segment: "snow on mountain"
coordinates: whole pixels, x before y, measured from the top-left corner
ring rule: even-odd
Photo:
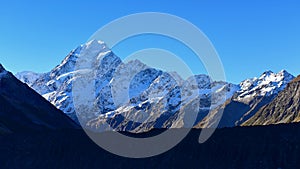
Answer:
[[[222,95],[226,95],[229,99],[237,89],[237,86],[226,82],[212,82],[210,78],[206,75],[196,75],[186,80],[181,79],[179,75],[175,72],[167,73],[151,68],[137,60],[134,60],[127,63],[122,63],[121,59],[114,54],[103,42],[94,40],[80,46],[71,52],[61,63],[48,73],[39,74],[31,72],[24,72],[16,74],[18,78],[42,95],[54,105],[72,118],[77,121],[75,109],[73,101],[72,85],[78,74],[77,72],[87,68],[91,68],[95,70],[95,99],[93,105],[97,106],[98,112],[84,115],[83,119],[87,126],[98,126],[101,124],[109,123],[116,128],[122,130],[143,130],[155,127],[171,126],[176,120],[180,120],[178,112],[182,103],[186,104],[200,96],[200,109],[206,114],[212,105],[217,106],[223,103],[224,99],[212,98],[213,96]],[[75,64],[80,56],[80,66]],[[89,60],[94,61],[89,65],[85,65]],[[143,126],[137,126],[142,122],[146,124]],[[133,125],[132,121],[137,121],[136,126]],[[191,83],[194,78],[196,83]]]
[[[275,73],[271,71],[267,71],[262,74],[259,78],[256,78],[248,79],[240,83],[240,88],[242,89],[237,92],[238,96],[236,99],[238,101],[244,102],[246,103],[251,101],[254,97],[261,96],[269,96],[275,94],[277,94],[284,89],[289,82],[293,79],[295,77],[287,72],[287,71],[283,70],[278,73]]]
[[[190,77],[188,80],[184,81],[176,76],[176,74],[163,72],[153,69],[147,68],[134,76],[132,83],[133,88],[129,87],[134,91],[130,98],[130,101],[126,102],[115,110],[91,120],[86,124],[90,127],[96,130],[107,130],[110,125],[115,129],[122,131],[144,132],[154,128],[175,128],[192,126],[195,122],[188,122],[184,119],[184,115],[180,110],[187,107],[196,107],[194,102],[199,102],[199,109],[195,110],[194,111],[197,117],[195,123],[207,115],[211,107],[215,107],[223,103],[225,99],[221,102],[221,95],[226,95],[230,98],[237,89],[236,85],[225,83],[227,82],[212,82],[210,78],[206,75],[197,75],[194,77]],[[120,68],[123,70],[127,75],[126,66]],[[194,79],[197,83],[191,83]],[[218,97],[211,97],[213,96],[220,96]],[[109,126],[106,125],[108,122]]]
[[[133,60],[127,63],[123,63],[106,45],[104,42],[94,40],[82,45],[71,52],[61,63],[48,73],[38,74],[31,72],[25,72],[17,74],[17,77],[42,95],[54,105],[78,122],[76,112],[85,112],[85,115],[80,114],[84,127],[88,127],[98,130],[106,130],[111,127],[116,130],[122,130],[139,132],[162,127],[181,127],[185,126],[186,122],[180,110],[189,106],[197,108],[199,105],[199,110],[192,110],[198,113],[196,122],[200,121],[208,115],[210,111],[219,107],[224,104],[226,100],[232,98],[240,102],[249,102],[258,96],[272,95],[280,92],[293,77],[287,71],[282,71],[277,74],[269,71],[264,73],[261,77],[245,80],[239,85],[223,82],[212,81],[208,75],[195,75],[184,81],[176,72],[165,72],[151,68],[137,60]],[[89,104],[95,106],[97,111],[89,112],[84,105],[84,100],[82,100],[82,106],[77,106],[75,111],[73,98],[79,96],[73,96],[73,84],[80,76],[78,72],[89,70],[93,69],[94,80],[93,82],[95,99]],[[85,89],[80,92],[85,93]],[[76,63],[80,60],[79,65]]]
[[[234,96],[222,105],[218,107],[214,110],[196,126],[200,128],[214,126],[216,122],[215,118],[219,116],[220,112],[224,112],[218,126],[221,127],[228,127],[239,126],[257,113],[258,110],[264,106],[272,101],[287,85],[295,77],[284,70],[283,70],[278,73],[275,73],[271,71],[267,71],[262,74],[259,78],[253,78],[244,80],[236,89],[239,89],[232,95]]]
[[[105,113],[110,111],[115,108],[112,101],[111,96],[111,92],[110,82],[113,76],[115,70],[121,62],[119,58],[113,54],[111,50],[109,50],[103,42],[97,41],[92,41],[88,43],[79,47],[75,50],[71,52],[63,62],[50,72],[50,78],[51,80],[46,83],[50,90],[46,95],[44,93],[45,98],[47,96],[50,102],[70,116],[71,118],[76,119],[76,115],[75,110],[73,103],[72,89],[72,85],[78,74],[77,71],[81,70],[75,70],[76,62],[79,56],[84,59],[86,59],[86,55],[91,58],[93,67],[95,70],[95,86],[96,90],[95,91],[96,99],[94,104],[97,104],[100,111],[97,115]],[[84,67],[81,68],[84,69]]]
[[[23,71],[25,72],[20,72],[14,75],[20,80],[20,81],[29,85],[30,86],[34,85],[33,84],[42,74],[29,71]]]
[[[300,103],[299,105],[300,99],[300,76],[297,77],[299,78],[294,78],[287,86],[282,92],[280,92],[276,98],[268,104],[262,108],[253,116],[244,123],[242,125],[246,126],[253,125],[268,125],[272,124],[289,123],[293,123],[300,122]]]

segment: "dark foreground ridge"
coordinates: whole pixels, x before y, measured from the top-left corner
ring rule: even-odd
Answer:
[[[56,130],[57,129],[66,129],[78,128],[78,125],[74,122],[67,116],[63,112],[59,110],[28,86],[20,81],[11,73],[5,70],[0,63],[0,134],[7,133],[21,132],[28,131],[42,131],[46,129]]]
[[[123,168],[141,168],[152,169],[181,168],[214,169],[280,169],[291,169],[300,168],[300,125],[299,123],[272,126],[241,127],[218,129],[210,139],[205,144],[199,144],[197,141],[201,130],[193,129],[185,139],[181,143],[171,150],[158,156],[144,159],[132,159],[120,157],[109,153],[98,146],[89,139],[83,131],[79,130],[52,131],[8,134],[0,136],[0,159],[1,169],[36,169],[45,168],[66,169],[76,169]],[[136,135],[138,137],[147,137],[161,132],[163,130],[154,130],[147,133]],[[130,134],[131,137],[136,134]]]

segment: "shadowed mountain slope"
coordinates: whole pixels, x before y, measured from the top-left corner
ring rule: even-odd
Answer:
[[[5,70],[0,63],[0,127],[0,133],[12,132],[16,132],[30,130],[57,129],[75,128],[79,127],[67,116],[61,111],[56,108],[50,103],[32,89],[25,84],[20,81],[16,78],[9,72]]]

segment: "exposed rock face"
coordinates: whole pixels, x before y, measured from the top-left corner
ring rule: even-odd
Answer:
[[[219,124],[218,127],[228,127],[239,126],[253,116],[259,109],[272,101],[287,85],[290,81],[294,79],[294,76],[290,74],[287,71],[283,70],[278,73],[274,73],[270,71],[265,72],[258,78],[247,79],[239,84],[240,89],[234,94],[232,98],[228,100],[221,106],[220,106],[214,110],[206,117],[195,127],[203,128],[212,126],[217,122],[213,119],[216,119],[216,116],[220,116],[223,111],[223,115]]]
[[[262,108],[252,117],[243,124],[244,125],[262,125],[275,124],[284,123],[299,122],[300,120],[300,76],[298,76],[298,77],[291,81],[283,91],[279,93],[277,97],[271,102]]]
[[[94,83],[94,88],[95,100],[88,104],[96,106],[97,111],[82,115],[83,123],[84,127],[88,127],[97,130],[106,129],[108,124],[117,130],[126,131],[132,131],[136,132],[149,130],[153,128],[167,128],[171,127],[178,128],[187,125],[187,121],[183,119],[183,114],[179,111],[182,107],[184,108],[198,104],[199,109],[194,110],[197,117],[196,121],[200,121],[209,111],[211,107],[216,107],[224,103],[225,97],[229,98],[237,91],[239,86],[225,82],[214,82],[206,75],[195,75],[183,81],[178,74],[165,72],[151,68],[137,60],[134,60],[124,64],[103,42],[94,40],[80,46],[74,50],[63,60],[61,64],[48,73],[40,74],[39,77],[32,77],[33,73],[24,72],[18,74],[18,78],[41,94],[54,105],[72,118],[77,122],[76,109],[83,110],[78,112],[87,112],[83,101],[81,106],[74,106],[73,87],[74,83],[79,77],[78,72],[83,71],[85,67],[77,67],[76,62],[81,59],[80,63],[92,62],[89,68],[95,70]],[[128,101],[126,94],[121,93],[124,89],[128,89]],[[129,74],[134,74],[133,78]],[[85,92],[83,88],[82,92]]]
[[[294,77],[285,70],[275,73],[271,71],[266,71],[258,78],[253,78],[245,80],[238,85],[225,82],[216,82],[211,80],[209,76],[205,75],[196,75],[192,76],[186,80],[181,79],[176,73],[165,72],[151,68],[137,60],[135,60],[125,63],[106,46],[104,42],[93,40],[73,50],[61,63],[48,73],[40,74],[29,72],[25,72],[17,74],[18,78],[38,92],[59,109],[78,122],[76,112],[85,112],[85,115],[79,114],[82,119],[82,126],[99,130],[105,130],[111,127],[117,130],[138,132],[143,131],[147,131],[153,128],[177,128],[184,127],[188,124],[184,119],[181,109],[187,110],[191,106],[198,110],[191,109],[196,115],[196,126],[201,128],[214,126],[218,123],[219,116],[223,114],[218,127],[226,127],[239,126],[248,120],[264,106],[272,101],[287,85]],[[74,84],[80,77],[78,72],[84,71],[87,69],[94,69],[93,94],[96,98],[87,104],[83,99],[78,107],[74,105],[74,100],[80,96],[73,96],[74,92],[73,88]],[[93,111],[88,110],[86,105],[94,105]],[[84,67],[78,67],[78,58]],[[84,64],[90,62],[90,67]],[[82,93],[87,92],[83,88]],[[121,92],[125,89],[126,93]]]

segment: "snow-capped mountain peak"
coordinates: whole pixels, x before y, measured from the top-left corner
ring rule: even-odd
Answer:
[[[99,49],[104,50],[102,49],[107,49],[108,48],[106,44],[105,43],[105,42],[98,40],[92,40],[83,45],[84,46],[87,48]]]
[[[287,80],[289,81],[293,78],[295,77],[289,73],[285,70],[281,70],[280,72],[276,73],[275,73],[271,71],[267,71],[262,74],[259,78],[263,83],[274,82],[278,82]]]
[[[278,73],[280,76],[289,77],[287,78],[291,78],[295,77],[292,75],[287,71],[283,69],[284,70],[282,70]]]
[[[95,40],[91,40],[93,41],[90,41],[85,44],[81,45],[74,50],[72,50],[68,56],[62,61],[60,65],[56,66],[51,72],[50,75],[52,78],[56,76],[71,72],[76,68],[76,61],[77,63],[79,57],[81,58],[80,62],[82,62],[92,60],[98,57],[98,61],[99,59],[99,58],[104,56],[108,54],[107,53],[111,52],[104,42]],[[81,63],[80,66],[84,66]],[[79,67],[77,67],[77,68],[81,68]]]
[[[113,53],[103,41],[92,40],[74,49],[70,53],[61,63],[48,73],[34,75],[31,80],[27,77],[34,74],[27,72],[17,76],[42,95],[54,105],[76,120],[72,89],[73,82],[76,78],[77,71],[89,69],[94,69],[95,75],[95,93],[96,99],[93,104],[98,106],[99,112],[93,114],[89,114],[84,117],[84,121],[106,117],[112,117],[113,114],[128,112],[132,112],[131,116],[137,117],[142,108],[144,112],[153,113],[155,109],[162,111],[150,118],[154,121],[166,112],[171,113],[176,113],[179,109],[181,101],[185,103],[189,103],[189,99],[194,101],[196,97],[201,97],[201,109],[206,112],[209,108],[210,104],[219,105],[223,103],[223,99],[211,98],[218,95],[225,95],[230,98],[236,90],[236,85],[231,84],[224,82],[213,82],[209,76],[205,75],[195,75],[184,81],[176,72],[165,72],[151,68],[138,60],[132,60],[124,64],[120,58]],[[115,119],[118,123],[122,124],[120,120]],[[176,120],[175,116],[171,121]],[[164,124],[162,121],[157,124]]]
[[[92,70],[94,74],[94,99],[91,104],[97,106],[97,111],[85,114],[79,120],[84,123],[88,127],[98,128],[101,124],[109,123],[115,130],[140,131],[144,131],[156,127],[179,127],[183,125],[182,116],[179,111],[182,105],[196,105],[200,102],[199,106],[198,121],[205,117],[208,112],[224,104],[226,100],[230,98],[243,102],[249,102],[255,98],[267,96],[274,96],[284,88],[294,77],[285,70],[275,73],[271,71],[267,71],[257,78],[248,79],[242,82],[238,85],[220,81],[214,81],[207,75],[194,75],[184,80],[175,72],[166,72],[152,68],[137,60],[132,60],[123,64],[121,59],[113,53],[105,43],[101,41],[93,40],[74,49],[70,53],[61,63],[48,73],[38,74],[31,72],[24,72],[16,75],[18,78],[34,89],[54,105],[75,120],[77,119],[73,100],[73,98],[79,97],[73,94],[73,84],[76,79],[80,77],[77,72],[89,72]],[[148,121],[143,125],[134,122],[138,118],[143,122]],[[79,108],[84,108],[84,103]],[[142,119],[140,116],[147,117]]]
[[[247,79],[240,83],[240,89],[238,92],[238,96],[237,100],[243,101],[243,100],[247,102],[248,101],[255,96],[268,96],[279,93],[280,91],[284,89],[289,82],[293,79],[294,79],[294,76],[289,73],[285,70],[282,70],[281,72],[275,73],[271,71],[267,71],[265,72],[258,78]]]

